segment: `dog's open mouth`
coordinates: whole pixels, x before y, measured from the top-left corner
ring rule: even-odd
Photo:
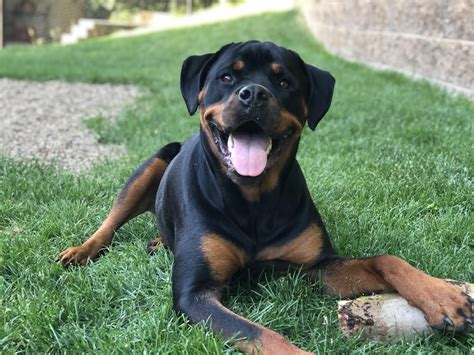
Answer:
[[[219,128],[215,121],[211,120],[209,122],[215,143],[227,167],[242,176],[251,177],[256,177],[260,175],[271,165],[272,161],[271,157],[277,155],[282,142],[288,136],[278,139],[273,139],[264,133],[263,129],[256,123],[252,121],[246,122],[230,132],[226,132]]]

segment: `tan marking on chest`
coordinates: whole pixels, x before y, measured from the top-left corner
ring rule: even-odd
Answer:
[[[258,261],[279,260],[306,266],[311,266],[321,253],[323,243],[322,230],[316,225],[311,225],[296,238],[283,245],[277,246],[269,246],[258,253],[256,258]]]
[[[202,250],[213,275],[217,281],[224,283],[230,279],[235,272],[244,267],[248,259],[247,255],[233,243],[216,234],[211,233],[204,235],[202,243]]]

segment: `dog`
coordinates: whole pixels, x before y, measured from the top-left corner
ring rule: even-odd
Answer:
[[[319,279],[324,293],[341,297],[394,290],[423,312],[430,326],[441,329],[468,330],[472,322],[472,299],[456,287],[443,280],[429,276],[397,257],[387,255],[355,259],[343,258],[336,253],[320,216],[312,200],[296,156],[302,130],[305,124],[313,131],[331,106],[335,80],[330,73],[305,63],[297,53],[269,42],[248,41],[224,45],[218,52],[188,57],[182,65],[180,81],[181,93],[191,116],[199,109],[200,131],[182,143],[169,143],[148,160],[131,176],[118,196],[108,216],[98,230],[80,246],[66,249],[57,257],[65,265],[83,265],[98,256],[100,251],[111,243],[114,232],[130,219],[147,211],[155,213],[161,237],[149,243],[149,252],[163,244],[173,252],[172,288],[174,309],[196,323],[207,321],[213,331],[234,340],[238,349],[250,353],[276,354],[285,353],[306,353],[277,333],[238,315],[225,307],[220,301],[223,288],[237,271],[249,265],[298,266],[306,275]]]

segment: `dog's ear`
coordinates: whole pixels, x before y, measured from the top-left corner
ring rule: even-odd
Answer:
[[[335,78],[328,72],[317,68],[309,64],[305,64],[306,71],[309,79],[309,95],[307,101],[307,107],[308,111],[307,115],[307,119],[309,127],[314,130],[321,119],[322,119],[329,109],[331,104],[335,83]]]
[[[180,80],[180,86],[181,92],[186,104],[189,114],[193,115],[196,111],[199,103],[198,98],[200,92],[204,85],[208,71],[209,71],[213,64],[225,50],[235,43],[230,43],[220,48],[216,53],[210,53],[202,55],[189,56],[183,63],[182,66]]]

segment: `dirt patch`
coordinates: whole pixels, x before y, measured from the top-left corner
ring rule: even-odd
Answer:
[[[100,116],[107,119],[113,119],[128,104],[132,103],[139,93],[137,87],[124,85],[69,83],[58,81],[37,82],[0,79],[0,117],[1,121],[0,140],[0,152],[15,158],[28,159],[36,159],[42,162],[55,165],[76,173],[83,171],[101,159],[117,157],[125,152],[125,147],[119,145],[98,143],[95,133],[85,127],[84,120],[96,116]]]

